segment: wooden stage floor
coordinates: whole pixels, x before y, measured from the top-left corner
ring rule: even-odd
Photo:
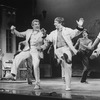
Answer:
[[[41,96],[47,97],[61,99],[76,100],[100,100],[100,78],[95,79],[93,78],[89,78],[86,80],[90,83],[88,84],[80,83],[80,77],[72,77],[71,90],[72,91],[66,91],[65,89],[65,85],[61,78],[57,78],[41,79],[41,89],[37,90],[34,90],[34,81],[33,79],[33,83],[32,85],[28,85],[26,80],[20,80],[14,81],[8,80],[10,81],[5,80],[4,82],[4,80],[0,80],[0,93],[3,94],[1,93],[7,94],[5,93],[9,94],[13,94],[17,95],[15,94],[26,96],[24,95],[32,96],[36,96],[43,97]]]

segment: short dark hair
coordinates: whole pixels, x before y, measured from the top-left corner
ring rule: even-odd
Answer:
[[[64,18],[62,17],[57,17],[53,20],[56,21],[62,24],[63,26],[64,22]]]
[[[34,22],[39,22],[40,24],[40,21],[38,19],[34,19],[33,21],[32,19],[31,26],[33,26]]]
[[[84,29],[82,33],[86,32],[88,35],[88,33],[87,29]]]

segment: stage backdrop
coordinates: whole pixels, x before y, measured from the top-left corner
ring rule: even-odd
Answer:
[[[65,18],[65,26],[69,27],[74,29],[77,26],[76,21],[77,20],[82,17],[83,17],[85,21],[84,23],[84,27],[88,29],[89,33],[89,38],[93,40],[94,41],[100,30],[100,0],[36,0],[34,1],[33,2],[33,13],[32,11],[33,16],[40,19],[41,23],[42,26],[47,30],[47,34],[49,34],[52,30],[56,29],[54,27],[54,18],[60,16]],[[72,65],[73,71],[73,76],[78,75],[76,76],[80,76],[82,73],[83,67],[80,60],[76,55],[74,58],[73,56],[73,67]],[[99,62],[100,58],[98,58],[94,61],[92,61],[91,67],[95,67],[92,69],[98,69],[95,71],[100,71],[100,64]],[[73,43],[75,44],[77,39],[82,36],[80,36],[73,39]],[[55,71],[55,66],[54,68],[54,73]],[[60,72],[59,70],[58,72]]]

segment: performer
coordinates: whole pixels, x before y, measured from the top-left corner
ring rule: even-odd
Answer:
[[[40,87],[40,74],[39,67],[40,59],[43,58],[43,52],[37,50],[38,47],[42,45],[43,45],[44,41],[44,34],[46,33],[45,29],[41,29],[40,31],[40,23],[38,19],[34,19],[31,24],[31,25],[33,29],[29,29],[23,32],[21,32],[17,31],[15,27],[13,26],[12,25],[11,30],[12,34],[14,34],[19,37],[26,37],[26,44],[24,49],[17,55],[15,57],[13,61],[13,64],[11,68],[11,74],[5,77],[6,78],[12,78],[12,79],[17,75],[17,71],[18,67],[21,62],[22,61],[26,59],[31,56],[32,56],[32,62],[34,69],[33,67],[34,71],[34,74],[36,82],[35,85],[34,89],[39,89]]]
[[[83,67],[83,69],[84,67],[83,72],[81,80],[81,83],[89,83],[86,81],[88,73],[90,70],[89,62],[90,52],[85,46],[89,46],[89,48],[92,44],[92,39],[91,41],[88,37],[88,33],[86,29],[84,29],[84,32],[83,30],[82,35],[83,37],[78,39],[75,45],[75,48],[79,47],[78,48],[78,53],[77,54],[80,58],[82,62]]]
[[[54,52],[57,58],[57,60],[58,58],[60,63],[61,61],[61,65],[65,65],[61,67],[64,67],[65,73],[66,89],[66,90],[70,90],[71,81],[72,69],[71,70],[72,62],[72,54],[75,55],[77,54],[77,50],[74,47],[71,39],[74,38],[74,37],[79,35],[83,29],[82,24],[83,26],[84,21],[83,18],[80,18],[79,21],[77,21],[78,26],[77,29],[74,30],[70,28],[66,27],[64,27],[63,22],[64,22],[64,18],[60,17],[58,17],[54,19],[54,25],[56,29],[57,30],[52,31],[46,38],[47,42],[45,42],[45,44],[41,46],[42,47],[37,49],[41,50],[45,50],[48,46],[50,41],[51,43],[52,41],[54,48]]]

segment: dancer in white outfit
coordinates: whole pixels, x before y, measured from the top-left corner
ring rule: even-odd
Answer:
[[[55,18],[54,23],[54,27],[55,25],[56,30],[52,31],[46,38],[47,42],[45,42],[45,44],[41,46],[40,50],[45,50],[48,46],[50,41],[51,43],[52,41],[54,48],[54,52],[56,56],[59,60],[61,64],[65,71],[65,76],[66,86],[66,90],[70,90],[71,86],[71,82],[72,68],[71,69],[72,63],[72,55],[76,55],[77,54],[77,50],[74,47],[71,39],[74,38],[74,37],[79,35],[83,29],[83,27],[82,26],[84,21],[83,18],[80,18],[79,22],[78,20],[77,22],[78,26],[77,29],[74,30],[70,28],[66,27],[63,26],[64,18],[60,17],[56,17],[58,18]]]
[[[38,19],[35,19],[33,20],[31,25],[33,29],[29,29],[24,32],[20,32],[16,30],[14,26],[11,27],[11,32],[17,36],[22,37],[26,37],[26,41],[25,48],[17,55],[15,57],[13,61],[13,64],[11,68],[11,74],[5,77],[6,78],[11,78],[13,79],[17,74],[17,70],[19,66],[19,65],[21,62],[22,61],[26,59],[31,56],[32,56],[32,62],[34,69],[33,67],[34,71],[34,74],[36,82],[35,85],[34,89],[36,89],[40,88],[40,76],[39,67],[40,59],[43,58],[43,52],[38,51],[37,48],[42,45],[43,45],[44,41],[44,34],[46,31],[42,29],[40,31],[40,23]]]

